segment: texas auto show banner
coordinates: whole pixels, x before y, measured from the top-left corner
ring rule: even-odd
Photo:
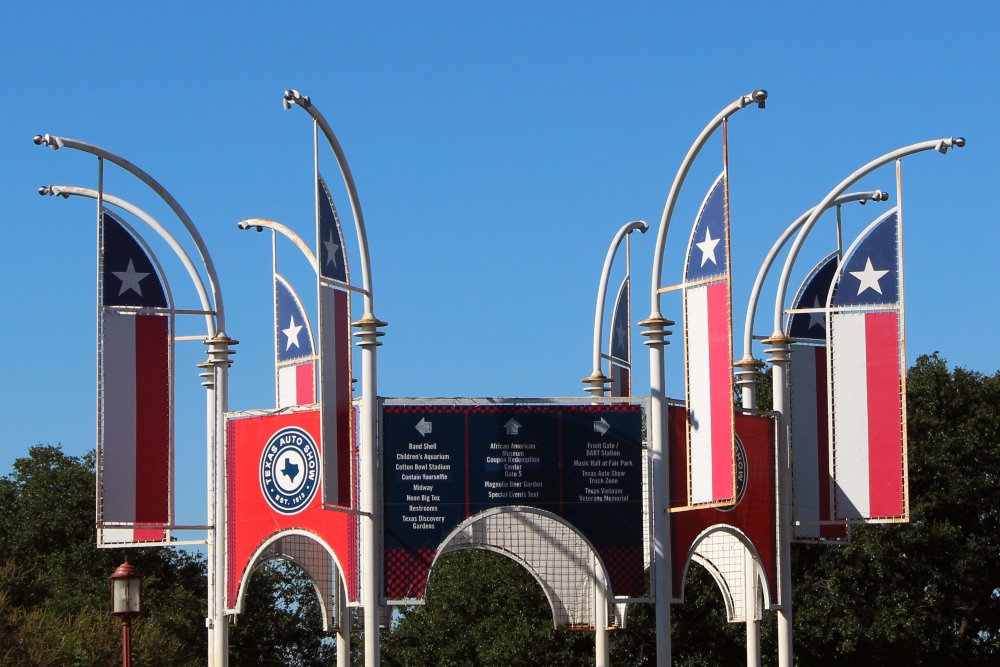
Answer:
[[[349,603],[359,601],[358,535],[356,514],[346,507],[324,506],[322,501],[323,461],[320,443],[320,412],[315,405],[303,408],[279,411],[256,411],[227,414],[228,516],[228,568],[227,605],[234,611],[262,549],[283,535],[300,535],[310,538],[334,558],[344,575]]]

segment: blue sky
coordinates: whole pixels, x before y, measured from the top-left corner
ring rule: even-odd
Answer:
[[[601,264],[613,234],[624,222],[644,218],[654,230],[633,240],[633,320],[646,317],[654,233],[673,175],[694,136],[721,107],[758,87],[770,91],[766,110],[744,109],[729,124],[734,296],[737,340],[752,279],[769,246],[787,224],[863,163],[904,144],[953,135],[969,139],[963,151],[915,155],[904,163],[906,292],[909,359],[938,349],[950,362],[991,373],[998,369],[998,263],[990,260],[999,237],[991,199],[998,176],[996,9],[988,3],[943,6],[930,3],[713,3],[608,3],[284,3],[169,3],[154,7],[112,1],[84,9],[68,3],[8,6],[0,30],[0,210],[7,232],[1,265],[5,383],[0,390],[0,472],[35,442],[58,443],[76,455],[95,445],[95,244],[93,203],[38,197],[36,187],[52,183],[96,187],[96,161],[89,156],[35,147],[33,134],[54,133],[102,145],[142,166],[173,193],[198,225],[218,265],[228,308],[228,334],[241,341],[233,370],[232,409],[273,405],[268,237],[235,228],[241,217],[270,217],[312,235],[311,126],[302,110],[281,111],[281,92],[293,87],[312,97],[336,130],[354,172],[368,223],[377,315],[389,323],[379,357],[379,392],[386,396],[580,396],[590,363],[592,317]],[[201,522],[204,476],[203,401],[194,364],[203,359],[199,343],[178,343],[177,439],[182,516]],[[668,243],[663,284],[677,283],[693,216],[722,163],[718,136],[706,148],[682,191]],[[120,170],[108,168],[106,191],[132,201],[180,233],[179,225],[150,191]],[[797,277],[833,247],[832,218],[825,218],[799,260]],[[192,307],[195,295],[179,265],[155,242],[180,306]],[[280,260],[309,303],[308,269],[289,245],[280,247]],[[845,207],[845,236],[851,238],[887,206]],[[670,393],[682,396],[682,348],[667,348]],[[635,391],[648,387],[648,356],[635,331]],[[860,184],[893,191],[891,168]],[[680,321],[680,299],[664,297],[663,314]],[[321,157],[330,185],[339,185],[331,155]],[[333,193],[345,222],[349,208],[342,187]],[[179,333],[195,335],[204,324],[192,318]],[[357,247],[347,224],[348,241],[357,275]],[[762,314],[756,330],[767,334],[769,317]]]

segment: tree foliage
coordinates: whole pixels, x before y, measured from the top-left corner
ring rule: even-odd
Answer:
[[[127,551],[97,549],[94,522],[95,475],[93,454],[78,458],[64,454],[60,447],[33,446],[26,457],[15,460],[12,473],[0,479],[0,649],[0,665],[115,665],[121,662],[121,624],[109,615],[110,575],[123,560]],[[194,665],[201,662],[207,648],[203,620],[206,606],[204,565],[198,558],[169,548],[128,549],[130,560],[143,574],[143,604],[146,613],[133,623],[134,662],[138,666]]]
[[[334,642],[322,632],[322,610],[311,580],[298,566],[286,561],[272,560],[259,567],[252,576],[247,591],[244,613],[237,617],[237,623],[230,631],[230,659],[233,666],[263,667],[273,665],[296,667],[333,664],[335,660]]]

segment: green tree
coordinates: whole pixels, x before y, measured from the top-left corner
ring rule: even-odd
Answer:
[[[5,629],[0,658],[10,665],[110,665],[120,663],[120,624],[108,614],[110,591],[109,576],[124,558],[126,551],[97,549],[94,528],[94,456],[69,457],[58,447],[38,445],[30,449],[27,457],[16,459],[11,474],[0,479],[0,623]],[[205,566],[197,556],[165,548],[128,549],[130,559],[144,575],[143,598],[145,613],[134,625],[135,664],[148,666],[198,664],[205,654]]]
[[[286,561],[272,560],[259,567],[252,576],[247,591],[244,613],[237,617],[237,625],[230,630],[230,660],[233,667],[262,667],[274,665],[297,667],[333,664],[335,660],[334,640],[322,632],[322,610],[311,580],[298,566]]]
[[[440,667],[581,666],[593,664],[593,632],[578,631],[566,632],[554,630],[551,609],[542,590],[530,574],[514,561],[495,553],[478,550],[464,550],[444,555],[436,564],[429,582],[425,605],[401,609],[391,631],[382,633],[382,660],[385,667]]]
[[[802,665],[943,665],[985,665],[1000,662],[1000,388],[1000,374],[989,376],[959,368],[949,371],[945,361],[936,355],[920,357],[908,374],[909,477],[911,521],[907,524],[861,526],[853,530],[851,546],[835,548],[798,545],[793,552],[796,650]]]

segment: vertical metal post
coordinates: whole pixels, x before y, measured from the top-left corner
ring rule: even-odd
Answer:
[[[132,663],[131,636],[131,616],[127,614],[122,617],[122,649],[123,667],[131,667]]]
[[[779,667],[792,667],[793,655],[793,619],[791,559],[790,453],[789,448],[789,419],[790,391],[788,383],[788,373],[790,361],[789,350],[790,339],[778,333],[763,342],[771,347],[765,351],[771,354],[773,385],[773,409],[779,413],[778,430],[778,524],[779,546],[778,562],[779,580],[778,584],[780,605],[778,612],[778,633]]]
[[[656,316],[638,323],[648,329],[641,334],[649,339],[645,343],[650,348],[650,386],[651,396],[648,435],[651,460],[653,505],[652,524],[652,587],[655,599],[656,651],[656,667],[668,667],[671,663],[670,606],[672,597],[670,532],[669,525],[669,482],[667,413],[664,358],[665,337],[671,333],[666,329],[675,323],[660,316]]]
[[[351,667],[351,615],[349,607],[347,605],[347,597],[346,588],[342,580],[338,575],[337,604],[337,613],[340,622],[337,632],[336,648],[337,662],[337,667]]]
[[[842,259],[843,252],[842,229],[842,222],[841,207],[838,203],[836,207],[836,227],[837,251],[838,259]]]
[[[214,489],[214,533],[215,537],[214,560],[211,566],[214,571],[214,606],[212,610],[212,633],[211,644],[215,667],[228,667],[229,650],[228,639],[226,560],[227,556],[226,531],[227,524],[225,414],[228,409],[228,371],[230,363],[229,357],[232,352],[230,346],[238,343],[227,336],[224,331],[219,331],[215,337],[206,341],[209,347],[209,362],[213,368],[215,394],[214,411],[215,420],[214,427],[215,480]]]
[[[359,338],[358,346],[362,349],[361,444],[361,492],[360,505],[362,530],[361,535],[362,558],[361,569],[362,603],[364,611],[364,646],[366,667],[380,667],[379,604],[381,598],[380,577],[382,562],[381,540],[377,530],[381,525],[380,507],[381,491],[381,480],[378,473],[377,422],[376,349],[380,344],[377,339],[384,334],[377,329],[386,324],[367,313],[362,319],[352,325],[362,329],[354,335]]]
[[[746,624],[746,649],[747,667],[760,667],[761,662],[760,645],[760,629],[757,617],[758,603],[758,583],[754,559],[750,551],[745,549],[744,554],[744,604]]]
[[[608,608],[607,585],[603,573],[603,569],[595,553],[593,559],[593,582],[595,589],[594,623],[595,627],[595,667],[609,667],[608,618]]]
[[[206,387],[206,410],[207,422],[206,426],[207,452],[206,470],[207,474],[207,520],[209,527],[206,537],[207,581],[208,587],[206,624],[208,645],[207,667],[216,667],[215,654],[215,597],[217,586],[216,578],[215,547],[216,526],[215,519],[215,471],[216,467],[215,444],[216,410],[215,387],[215,372],[210,360],[197,366],[203,369],[199,376],[205,379],[201,384]]]
[[[274,341],[274,360],[275,376],[274,380],[275,398],[275,406],[280,408],[279,382],[277,370],[280,351],[279,346],[280,342],[277,334],[279,323],[277,319],[278,315],[277,292],[276,288],[277,282],[277,231],[271,228],[272,266],[272,277],[271,286],[273,305],[273,325],[272,334]]]
[[[746,616],[747,667],[760,667],[761,662],[760,643],[760,623],[757,617],[759,590],[754,560],[749,550],[745,550],[744,563],[744,597]],[[734,365],[741,370],[736,371],[737,383],[742,389],[742,405],[744,409],[752,410],[757,408],[757,386],[760,380],[760,370],[763,364],[751,357],[743,359]]]

